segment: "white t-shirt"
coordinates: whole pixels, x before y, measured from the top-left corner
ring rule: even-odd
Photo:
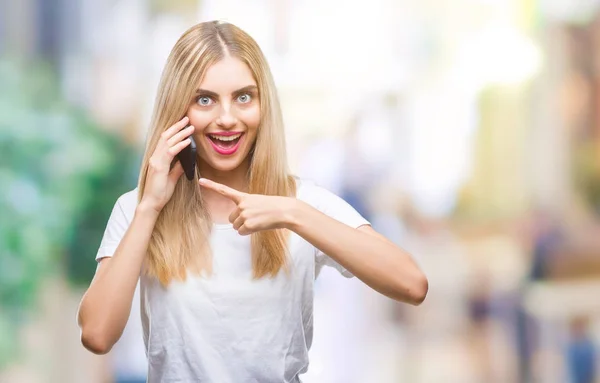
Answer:
[[[148,364],[148,382],[267,383],[300,382],[299,375],[308,370],[308,351],[311,345],[313,332],[313,287],[315,279],[324,265],[335,267],[345,277],[353,277],[348,271],[295,233],[291,233],[289,243],[291,272],[289,278],[283,271],[272,279],[251,280],[250,236],[241,236],[228,224],[214,224],[210,239],[213,252],[213,275],[209,278],[191,276],[184,282],[173,282],[164,289],[156,279],[145,276],[140,277],[140,295],[141,317]],[[344,200],[323,188],[305,180],[298,180],[297,198],[335,219],[355,228],[369,223]],[[96,259],[112,256],[132,220],[137,202],[137,190],[133,189],[118,199],[110,217]]]

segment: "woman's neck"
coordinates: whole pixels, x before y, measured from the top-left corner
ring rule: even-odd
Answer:
[[[247,176],[249,167],[248,163],[244,163],[234,170],[223,172],[210,167],[203,163],[199,163],[199,168],[201,176],[239,191],[246,192],[249,190]],[[232,212],[236,207],[235,203],[228,198],[214,191],[203,188],[204,200],[211,215],[213,222],[218,224],[229,223],[228,218]]]
[[[199,163],[199,168],[201,177],[206,178],[218,183],[222,184],[239,191],[246,192],[249,190],[248,179],[249,164],[245,161],[240,166],[230,171],[223,172],[210,167],[203,163]]]

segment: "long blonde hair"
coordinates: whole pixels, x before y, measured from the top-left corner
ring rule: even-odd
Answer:
[[[282,116],[277,93],[269,67],[263,54],[256,42],[246,33],[232,24],[216,21],[197,24],[186,31],[175,44],[167,60],[159,85],[138,183],[138,200],[142,200],[150,158],[156,147],[162,132],[182,118],[186,113],[197,88],[209,67],[229,54],[247,64],[257,83],[260,101],[261,120],[251,157],[248,179],[250,193],[285,196],[295,196],[296,184],[288,169]],[[188,271],[198,274],[212,271],[212,257],[209,246],[209,238],[212,225],[198,183],[199,176],[197,170],[193,183],[183,177],[179,179],[172,197],[160,213],[149,244],[144,270],[144,274],[156,277],[164,286],[173,280],[185,280]],[[287,268],[287,235],[282,229],[259,232],[251,235],[251,252],[254,278],[277,275],[282,268]]]

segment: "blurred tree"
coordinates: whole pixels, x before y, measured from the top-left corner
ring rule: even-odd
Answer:
[[[196,10],[201,8],[201,2],[197,0],[150,0],[150,4],[149,2],[151,12],[156,15],[159,14],[177,12],[185,13]]]
[[[48,64],[5,59],[0,62],[0,167],[0,369],[18,355],[18,327],[34,306],[36,296],[45,278],[54,275],[67,273],[72,284],[88,284],[95,269],[94,255],[102,235],[109,214],[117,196],[135,184],[137,153],[120,139],[101,129],[81,111],[74,108],[62,100],[56,75]]]
[[[591,140],[577,146],[576,153],[573,163],[573,171],[575,184],[582,194],[585,200],[590,206],[596,214],[600,215],[600,165],[597,159],[597,145]]]

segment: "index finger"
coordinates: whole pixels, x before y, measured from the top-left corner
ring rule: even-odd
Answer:
[[[245,193],[236,190],[227,186],[210,180],[205,178],[200,178],[199,182],[201,186],[210,189],[219,193],[230,199],[237,204],[240,202]]]
[[[162,133],[162,137],[166,140],[167,140],[180,131],[184,128],[189,121],[189,117],[185,116],[183,118],[174,124]]]

